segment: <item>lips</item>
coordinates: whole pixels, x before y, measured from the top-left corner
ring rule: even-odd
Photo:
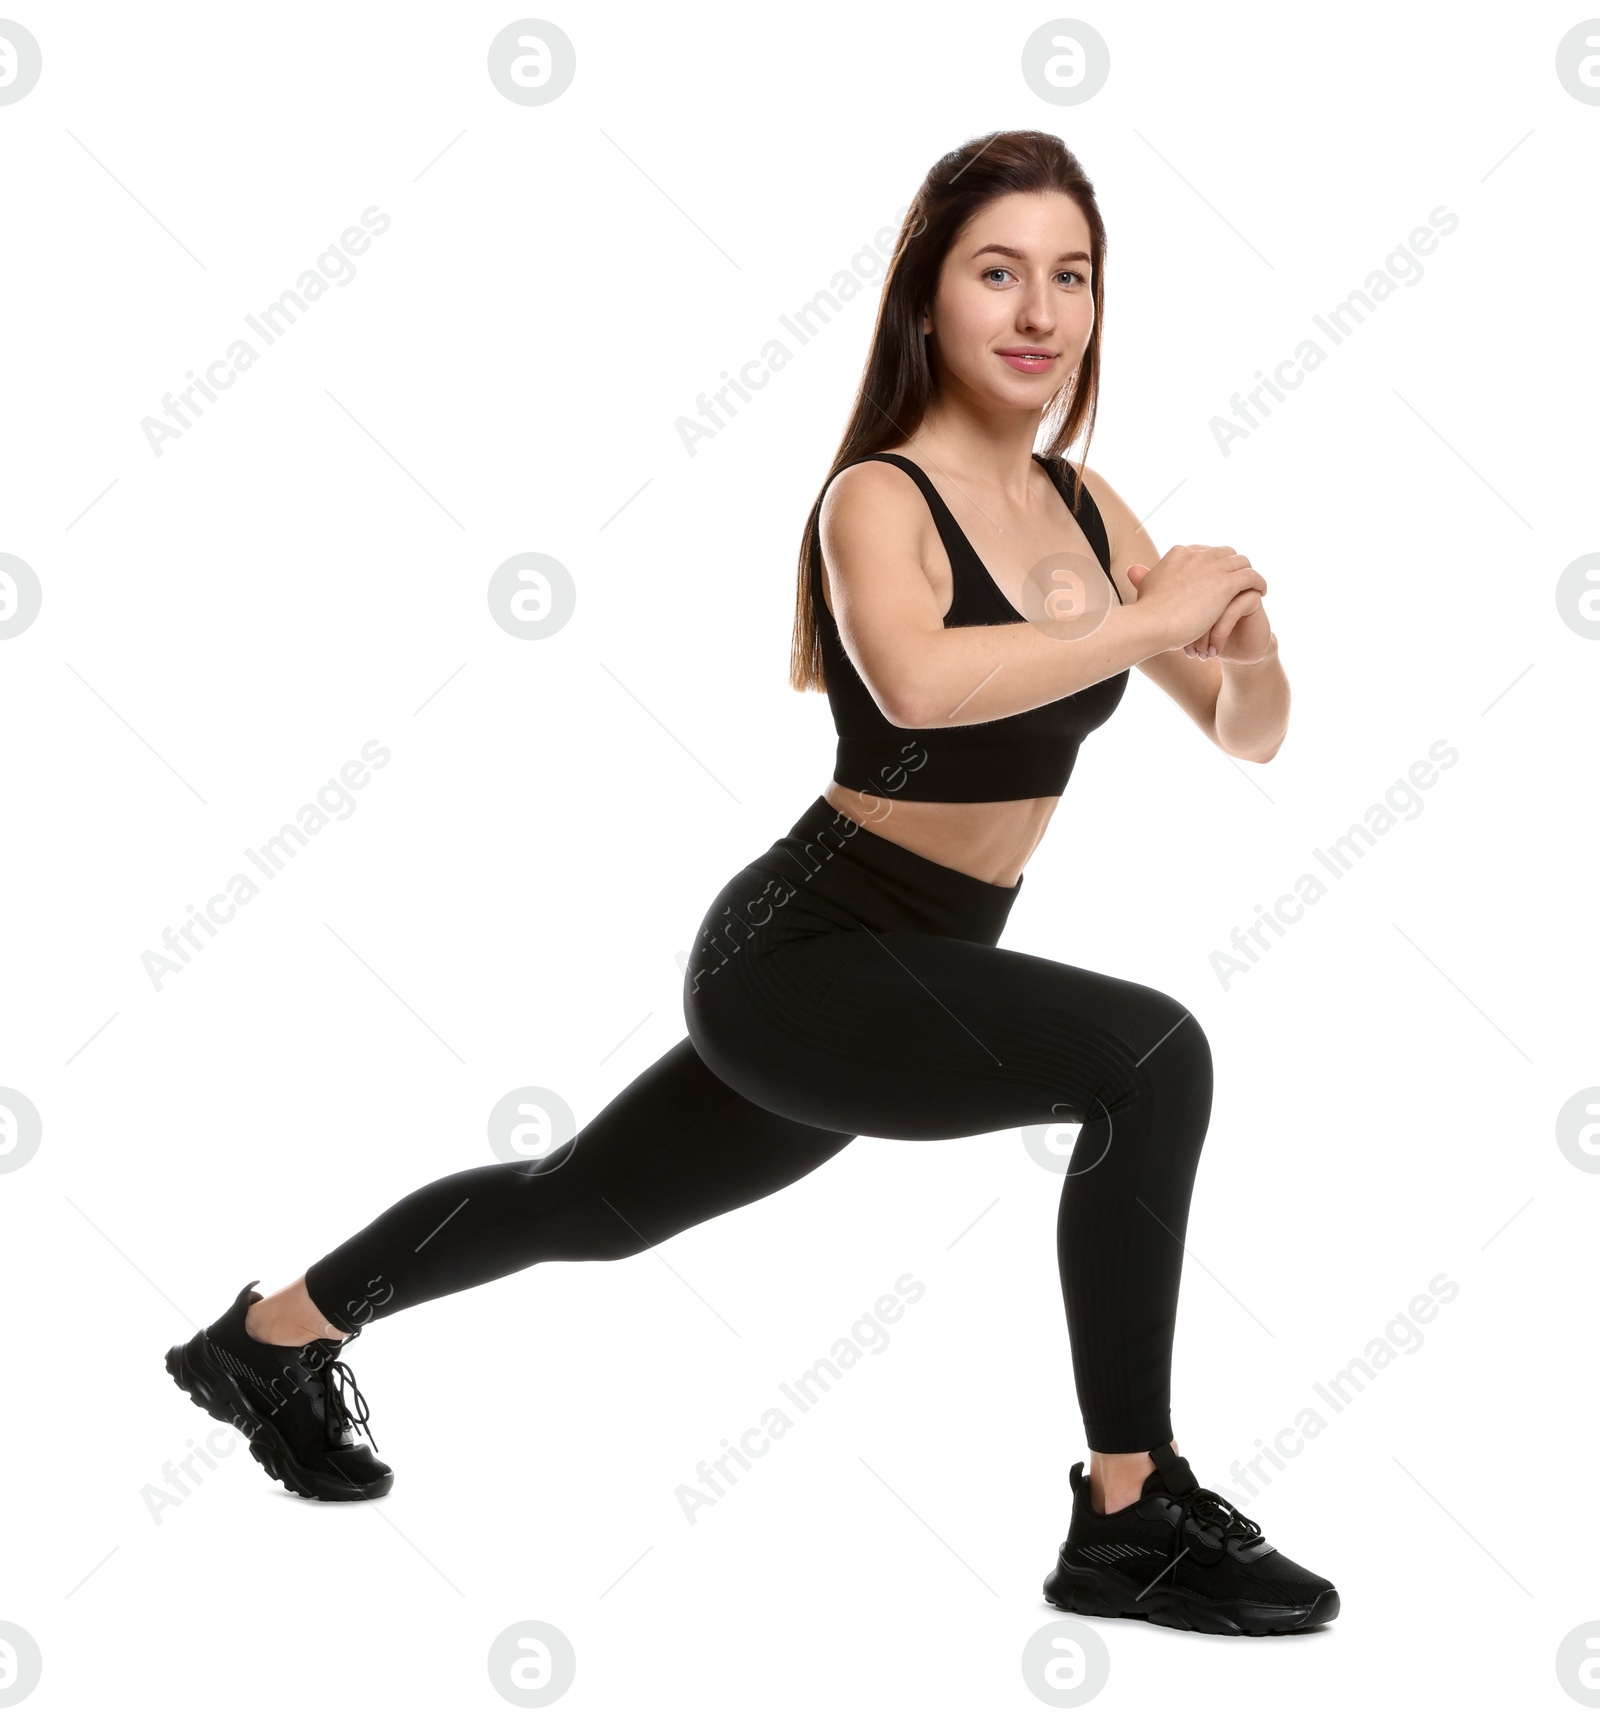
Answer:
[[[1046,351],[1019,349],[996,351],[1014,370],[1025,373],[1040,374],[1053,368],[1055,355]]]

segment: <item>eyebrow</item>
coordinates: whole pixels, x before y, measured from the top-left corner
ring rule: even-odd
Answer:
[[[975,258],[987,252],[995,252],[1015,259],[1024,260],[1026,255],[1014,248],[998,243],[991,243],[975,251],[971,256]],[[1071,251],[1057,256],[1056,263],[1071,262],[1092,262],[1089,254],[1082,251]]]

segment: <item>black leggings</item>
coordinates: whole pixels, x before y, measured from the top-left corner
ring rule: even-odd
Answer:
[[[856,824],[819,797],[788,833],[726,883],[709,910],[684,981],[687,1037],[642,1072],[576,1136],[542,1158],[465,1169],[413,1191],[305,1272],[310,1299],[335,1326],[349,1327],[546,1261],[619,1260],[796,1181],[859,1136],[938,1141],[1022,1125],[1081,1123],[1060,1197],[1057,1250],[1077,1396],[1091,1450],[1139,1453],[1171,1439],[1170,1368],[1189,1202],[1213,1098],[1210,1047],[1195,1019],[1173,998],[1146,986],[996,946],[1017,893],[928,860]]]

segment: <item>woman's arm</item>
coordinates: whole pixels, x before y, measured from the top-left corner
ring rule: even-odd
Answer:
[[[1221,684],[1215,706],[1215,735],[1220,746],[1228,755],[1264,763],[1273,759],[1286,736],[1291,700],[1289,682],[1279,662],[1276,633],[1270,633],[1269,647],[1259,660],[1230,658],[1231,637],[1215,663]],[[1208,663],[1195,661],[1188,664],[1204,667]]]
[[[1287,733],[1291,690],[1279,660],[1277,641],[1256,593],[1237,596],[1215,626],[1228,629],[1219,654],[1210,658],[1187,656],[1182,643],[1139,662],[1140,669],[1177,702],[1219,749],[1233,757],[1260,762],[1271,761]],[[1094,470],[1085,468],[1083,476],[1105,520],[1114,570],[1136,584],[1162,555],[1123,499]]]

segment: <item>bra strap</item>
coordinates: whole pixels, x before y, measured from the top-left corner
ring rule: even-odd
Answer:
[[[1071,480],[1077,473],[1067,459],[1058,457],[1052,461],[1035,452],[1035,457],[1045,468],[1084,533],[1104,570],[1110,574],[1111,558],[1108,535],[1102,516],[1086,482],[1080,484],[1077,508],[1073,506]],[[1120,603],[1123,598],[1114,580],[1111,585]]]

